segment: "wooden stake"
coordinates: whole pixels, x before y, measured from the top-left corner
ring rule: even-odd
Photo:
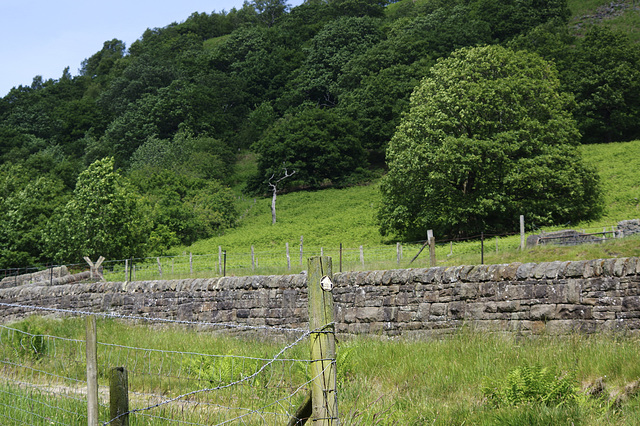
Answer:
[[[98,387],[97,374],[97,335],[96,320],[95,316],[91,315],[86,317],[86,359],[87,381],[87,412],[88,426],[97,426],[99,423]]]
[[[111,421],[110,425],[117,426],[129,426],[129,413],[128,394],[128,383],[127,370],[123,367],[111,368],[110,375],[110,417]]]
[[[525,248],[525,232],[524,215],[520,215],[520,249],[522,252]]]
[[[430,267],[434,267],[437,266],[436,256],[435,251],[435,239],[433,235],[433,231],[428,229],[427,234],[429,247],[430,259]]]
[[[311,350],[311,359],[310,370],[313,380],[311,384],[312,396],[312,419],[313,425],[329,426],[338,425],[336,383],[334,306],[332,290],[332,261],[330,257],[313,257],[308,260],[308,290],[309,312],[309,329],[318,331],[310,334]]]

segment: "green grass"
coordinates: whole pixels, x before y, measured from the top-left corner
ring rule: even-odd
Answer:
[[[372,336],[338,337],[338,400],[342,421],[344,425],[397,424],[421,425],[480,424],[534,424],[627,425],[640,424],[640,399],[635,391],[625,393],[624,388],[640,378],[639,336],[617,334],[551,336],[547,335],[523,336],[512,334],[485,334],[463,328],[451,336],[423,341],[393,340]],[[100,384],[106,384],[106,368],[119,365],[128,365],[132,408],[143,405],[134,392],[161,393],[168,397],[176,392],[210,385],[229,372],[228,356],[215,363],[203,363],[200,357],[184,353],[158,358],[149,350],[120,348],[124,346],[224,355],[229,354],[260,358],[271,357],[286,345],[279,337],[270,333],[259,337],[235,337],[194,329],[127,324],[111,320],[98,320]],[[291,389],[307,380],[306,369],[283,363],[279,368],[256,380],[252,388],[212,392],[202,396],[200,408],[182,417],[187,411],[180,404],[164,408],[163,416],[200,421],[208,413],[196,412],[208,402],[227,401],[241,407],[258,407],[272,398],[276,382],[281,379]],[[0,403],[6,415],[37,423],[21,415],[21,408],[33,412],[44,403],[83,414],[83,404],[32,391],[11,383],[21,380],[38,382],[41,376],[25,372],[0,386]],[[82,371],[74,360],[83,361],[79,354],[71,355],[62,342],[51,343],[37,361],[27,353],[17,356],[5,330],[0,358],[46,370],[53,369],[64,376],[75,369],[80,377]],[[556,400],[545,403],[539,398],[521,398],[514,402],[495,403],[487,390],[500,390],[513,385],[514,371],[549,371],[537,382],[521,384],[522,391],[553,389],[556,380],[564,384]],[[84,321],[77,319],[60,320],[32,318],[26,328],[61,337],[83,339]],[[46,415],[69,424],[81,424],[63,410],[57,409]],[[308,340],[287,353],[286,358],[304,358],[308,356]],[[601,377],[606,387],[600,395],[588,396],[584,391]],[[136,413],[131,424],[165,424]],[[238,374],[246,374],[238,365],[234,370]],[[196,376],[203,376],[204,382],[193,381]],[[100,420],[105,421],[106,412],[103,408]],[[254,419],[245,424],[262,424]],[[120,345],[118,350],[104,343]],[[6,367],[5,375],[12,372]]]
[[[241,210],[244,214],[237,227],[229,230],[222,236],[200,241],[189,247],[181,247],[172,249],[171,256],[190,253],[203,256],[200,261],[204,266],[195,269],[204,271],[217,269],[218,247],[228,252],[228,270],[230,274],[278,274],[306,269],[306,265],[299,266],[300,236],[304,237],[304,258],[320,254],[320,250],[334,258],[334,270],[338,271],[339,247],[343,243],[343,270],[426,266],[428,255],[425,250],[414,264],[408,264],[421,246],[403,243],[403,260],[397,264],[395,240],[380,236],[375,220],[375,212],[380,199],[379,181],[369,185],[346,188],[282,194],[277,197],[277,224],[271,225],[270,198],[240,198]],[[595,221],[571,224],[570,228],[600,233],[604,227],[609,230],[621,220],[640,218],[640,140],[631,142],[587,145],[581,147],[584,160],[597,169],[601,177],[605,208],[603,217]],[[513,261],[535,261],[572,260],[639,255],[637,240],[627,238],[603,244],[572,247],[543,247],[523,253],[519,251],[519,235],[498,238],[497,245],[494,237],[487,237],[485,244],[485,263],[505,263]],[[480,263],[480,240],[452,243],[439,241],[436,252],[439,265],[473,264]],[[290,248],[291,271],[286,268],[286,242]],[[253,160],[246,155],[242,170],[251,170]],[[182,257],[182,276],[191,276],[186,273],[188,257]],[[364,245],[365,266],[360,265],[359,248]],[[153,261],[146,270],[151,274],[158,270]],[[250,255],[254,246],[256,264],[253,270]],[[546,227],[535,232],[556,230],[562,227]],[[178,269],[179,257],[172,261]],[[170,268],[165,262],[165,272]]]
[[[599,7],[610,5],[612,2],[608,0],[569,0],[568,5],[572,14],[569,25],[580,33],[584,33],[584,26],[597,25],[607,26],[616,31],[620,31],[627,34],[633,42],[640,42],[640,9],[637,0],[628,0],[615,3],[625,3],[630,6],[617,16],[612,16],[605,19],[595,20],[592,18],[587,18],[595,15]]]

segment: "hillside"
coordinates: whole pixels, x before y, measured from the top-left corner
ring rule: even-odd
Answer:
[[[288,242],[293,248],[299,244],[300,236],[304,236],[304,243],[312,247],[337,247],[341,242],[345,247],[372,246],[394,242],[380,235],[375,220],[375,210],[380,197],[378,183],[341,189],[331,189],[278,195],[277,202],[278,222],[271,226],[270,198],[244,198],[242,205],[246,212],[236,228],[227,230],[224,235],[200,241],[189,247],[177,248],[170,253],[192,252],[199,254],[217,253],[219,245],[232,252],[247,253],[252,244],[257,251],[280,249]],[[581,149],[586,162],[597,168],[602,184],[606,207],[602,218],[596,222],[572,223],[570,227],[600,229],[611,226],[622,220],[640,218],[640,140],[630,142],[584,145]]]
[[[412,91],[437,62],[459,48],[481,45],[501,45],[514,51],[529,50],[556,64],[561,91],[571,93],[576,101],[572,111],[584,144],[637,140],[640,136],[640,51],[637,1],[497,1],[488,3],[483,0],[405,0],[393,2],[374,0],[308,1],[289,10],[281,0],[273,0],[268,12],[255,0],[227,13],[195,13],[183,22],[142,31],[141,38],[128,47],[119,39],[107,40],[100,51],[88,54],[77,77],[64,70],[59,79],[44,80],[36,75],[31,85],[13,88],[0,102],[0,269],[80,261],[83,255],[127,258],[179,252],[188,247],[200,251],[212,245],[268,247],[305,238],[309,245],[390,243],[395,237],[381,238],[374,220],[378,198],[379,177],[386,171],[386,148],[408,106]],[[277,180],[285,169],[297,174],[281,182],[278,224],[264,227],[262,214],[269,215],[269,179]],[[603,221],[618,215],[611,206]],[[619,199],[616,203],[624,211],[629,200]]]

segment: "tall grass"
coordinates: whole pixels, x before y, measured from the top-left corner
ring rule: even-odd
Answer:
[[[479,333],[464,327],[452,335],[425,341],[394,340],[373,336],[339,337],[337,355],[339,412],[344,425],[396,424],[400,425],[501,424],[571,424],[594,425],[604,424],[625,425],[637,424],[640,417],[640,399],[635,391],[625,391],[625,387],[640,379],[639,336],[616,334],[552,336]],[[232,337],[210,332],[179,327],[155,327],[100,320],[98,324],[98,341],[121,345],[188,352],[230,354],[259,358],[276,351],[284,344],[271,336]],[[542,376],[542,380],[553,381],[560,379],[571,386],[563,391],[576,396],[559,404],[524,399],[514,404],[497,404],[488,398],[487,389],[503,387],[510,384],[515,371],[529,368],[553,371],[554,375]],[[82,339],[84,322],[76,319],[59,320],[37,319],[38,327],[48,334]],[[17,409],[2,408],[5,413],[19,417],[21,401],[11,401],[11,396],[28,392],[23,388],[16,388],[6,384],[0,387],[0,403]],[[141,370],[184,371],[185,365],[190,366],[185,356],[164,358],[162,367],[151,363]],[[600,379],[604,385],[602,393],[589,396],[585,390]],[[295,348],[290,356],[305,358],[308,354],[308,346],[304,345]],[[38,369],[47,369],[49,364],[56,365],[50,357],[43,357],[38,363]],[[121,359],[109,358],[99,349],[99,362],[122,363]],[[255,393],[241,395],[252,400],[271,397],[268,393]],[[139,381],[134,370],[130,377],[131,392],[136,392]],[[164,424],[151,418],[141,417],[136,424]],[[69,411],[82,413],[83,408],[68,406]],[[57,404],[56,398],[49,395],[47,405]],[[25,354],[19,362],[34,362]],[[296,369],[287,369],[286,374],[299,375]],[[72,423],[77,421],[64,418],[57,421]],[[172,392],[170,383],[164,392]],[[135,366],[135,360],[131,359],[128,365]],[[218,398],[218,393],[207,397]],[[98,379],[104,384],[105,376]]]

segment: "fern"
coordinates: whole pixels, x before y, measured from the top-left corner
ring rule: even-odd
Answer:
[[[570,402],[575,402],[578,394],[574,379],[568,375],[558,376],[554,370],[536,365],[526,366],[516,368],[509,373],[504,383],[494,383],[484,386],[483,391],[484,395],[496,406],[516,406],[525,403],[539,403],[551,406],[557,406]]]

